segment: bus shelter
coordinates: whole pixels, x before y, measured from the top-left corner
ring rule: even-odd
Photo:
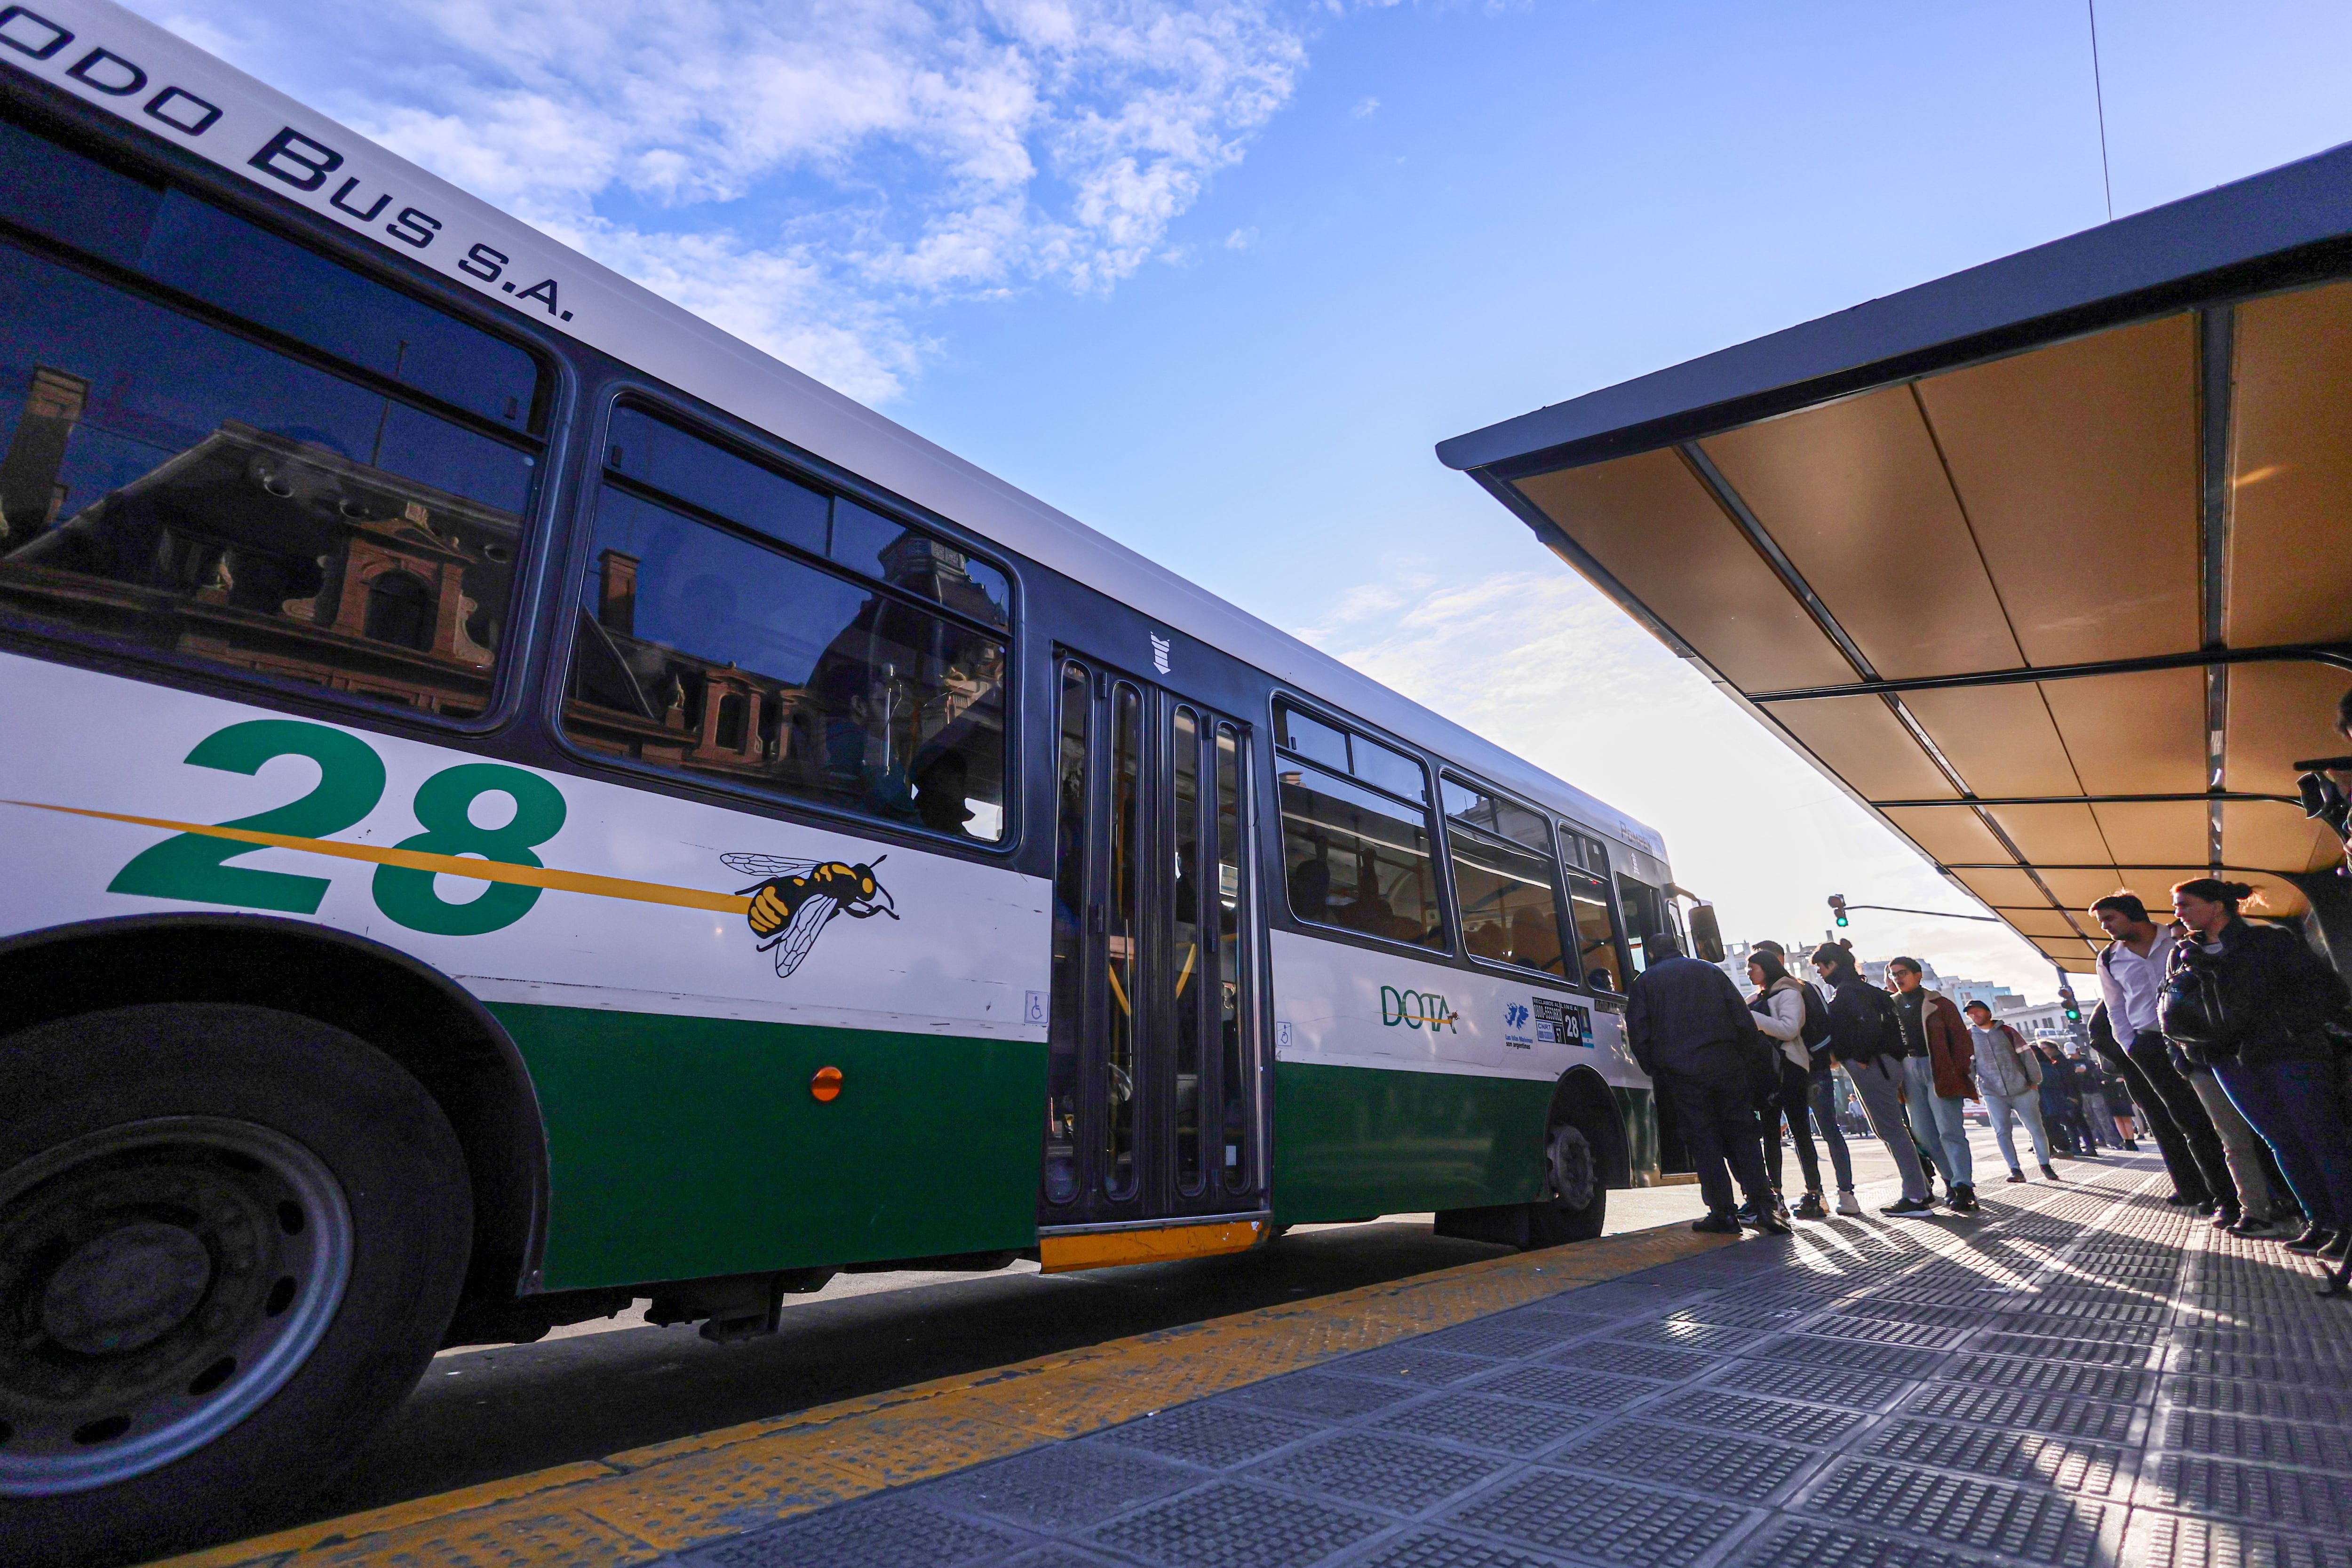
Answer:
[[[2311,917],[2340,964],[2352,963],[2352,899],[2336,832],[2305,814],[2296,783],[2305,764],[2352,750],[2334,728],[2338,700],[2352,684],[2352,144],[1452,439],[1439,447],[1570,564],[2063,970],[2089,971],[2101,935],[2086,906],[2122,888],[2160,905],[2175,880],[2222,872],[2261,889],[2257,915]]]

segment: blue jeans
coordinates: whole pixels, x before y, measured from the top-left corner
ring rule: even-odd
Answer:
[[[2352,1220],[2352,1129],[2347,1129],[2345,1089],[2333,1061],[2297,1059],[2249,1065],[2236,1060],[2214,1061],[2212,1070],[2232,1102],[2273,1150],[2294,1194],[2315,1225],[2337,1230]]]
[[[1826,1143],[1841,1193],[1853,1190],[1854,1183],[1849,1151],[1833,1107],[1830,1072],[1825,1070],[1813,1075],[1809,1088],[1815,1128]]]
[[[1972,1156],[1963,1113],[1964,1099],[1940,1097],[1936,1091],[1933,1060],[1928,1055],[1904,1058],[1907,1107],[1916,1136],[1934,1144],[1948,1185],[1973,1186]]]
[[[2037,1090],[2030,1086],[2014,1096],[2002,1095],[1989,1089],[1982,1090],[1999,1147],[2012,1171],[2021,1169],[2012,1139],[2010,1122],[2012,1112],[2027,1128],[2040,1165],[2050,1165],[2051,1157]]]

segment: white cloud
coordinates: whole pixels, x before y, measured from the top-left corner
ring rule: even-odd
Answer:
[[[912,322],[928,305],[1047,283],[1098,294],[1171,249],[1168,230],[1286,100],[1305,58],[1302,34],[1266,0],[995,0],[723,3],[719,0],[520,0],[492,7],[469,0],[335,0],[271,14],[240,0],[179,0],[156,19],[856,396],[887,399],[920,364],[927,344]]]
[[[1368,96],[1356,103],[1350,110],[1350,118],[1360,120],[1370,118],[1381,108],[1381,100],[1376,97]]]
[[[1826,896],[1967,914],[1983,911],[1829,782],[1582,581],[1564,572],[1532,571],[1453,581],[1398,573],[1350,591],[1318,624],[1297,634],[1368,674],[1648,824],[1664,834],[1676,880],[1717,904],[1727,938],[1792,941],[1827,927]],[[2005,927],[1864,911],[1849,933],[1866,958],[1916,952],[1948,975],[2000,980],[2036,998],[2056,994],[2049,964]]]
[[[1233,229],[1223,242],[1225,248],[1235,250],[1247,249],[1255,243],[1258,232],[1255,226]]]

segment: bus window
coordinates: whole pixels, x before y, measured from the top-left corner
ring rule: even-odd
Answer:
[[[1207,913],[1202,881],[1206,869],[1202,858],[1201,741],[1199,717],[1189,707],[1178,706],[1172,713],[1171,751],[1175,816],[1170,940],[1162,973],[1172,977],[1175,1052],[1176,1179],[1179,1191],[1188,1195],[1200,1192],[1202,1183],[1201,1117],[1202,997],[1209,983],[1202,961],[1203,916]]]
[[[1084,976],[1084,918],[1087,814],[1088,732],[1091,707],[1088,670],[1070,661],[1063,666],[1056,757],[1056,846],[1044,1190],[1046,1203],[1060,1207],[1079,1196],[1080,1040],[1083,1031]]]
[[[1009,626],[1010,587],[1006,574],[939,539],[873,512],[843,498],[834,499],[828,552],[840,564],[945,605],[986,624],[1001,627]]]
[[[9,128],[0,152],[0,215],[242,310],[377,373],[487,416],[471,424],[286,355],[29,248],[0,243],[0,605],[28,619],[428,711],[471,717],[487,707],[535,461],[522,437],[492,428],[526,420],[537,374],[522,352],[302,250],[299,276],[331,279],[334,312],[277,302],[266,276],[295,248],[176,194],[150,190]],[[26,144],[46,160],[38,178],[16,181]],[[377,329],[410,337],[380,344]]]
[[[1244,1073],[1241,1034],[1247,1000],[1243,988],[1249,968],[1249,955],[1243,950],[1244,910],[1241,752],[1238,732],[1232,724],[1219,724],[1216,734],[1216,827],[1218,932],[1221,1060],[1220,1081],[1223,1106],[1223,1170],[1229,1189],[1246,1190],[1251,1181],[1246,1144],[1250,1088]]]
[[[926,605],[703,521],[646,494],[636,486],[608,481],[598,499],[595,543],[583,585],[564,730],[585,748],[787,795],[888,820],[992,843],[1003,837],[1005,643]],[[701,475],[681,449],[668,457],[671,472]],[[694,441],[672,428],[665,443]]]
[[[1455,894],[1466,951],[1474,956],[1566,976],[1567,971],[1559,924],[1559,868],[1552,856],[1549,828],[1544,818],[1511,802],[1446,777],[1439,784],[1449,824],[1449,843]]]
[[[1631,973],[1637,974],[1646,969],[1645,938],[1654,933],[1674,933],[1664,901],[1657,889],[1630,878],[1619,878],[1620,895],[1629,928],[1627,943]]]
[[[1618,992],[1624,988],[1619,983],[1615,932],[1611,915],[1608,885],[1603,879],[1580,870],[1570,870],[1565,873],[1580,968],[1585,984],[1599,991]]]
[[[1293,912],[1301,920],[1436,949],[1444,947],[1426,812],[1306,764],[1285,758],[1278,776],[1286,882]]]
[[[1135,1014],[1140,953],[1143,806],[1140,794],[1142,734],[1140,692],[1134,685],[1121,681],[1114,690],[1111,719],[1109,895],[1107,923],[1110,998],[1104,1059],[1104,1194],[1114,1201],[1132,1197],[1137,1190],[1135,1072],[1138,1022]]]

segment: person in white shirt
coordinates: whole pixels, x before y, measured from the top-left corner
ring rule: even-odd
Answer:
[[[2279,1216],[2258,1136],[2208,1068],[2195,1068],[2172,1050],[2158,1026],[2158,1006],[2176,938],[2173,930],[2155,924],[2140,898],[2121,890],[2095,902],[2089,911],[2113,940],[2098,957],[2098,973],[2108,1023],[2128,1062],[2141,1069],[2152,1095],[2177,1123],[2198,1167],[2194,1172],[2172,1169],[2178,1196],[2213,1218],[2216,1226],[2267,1236],[2279,1229]]]

